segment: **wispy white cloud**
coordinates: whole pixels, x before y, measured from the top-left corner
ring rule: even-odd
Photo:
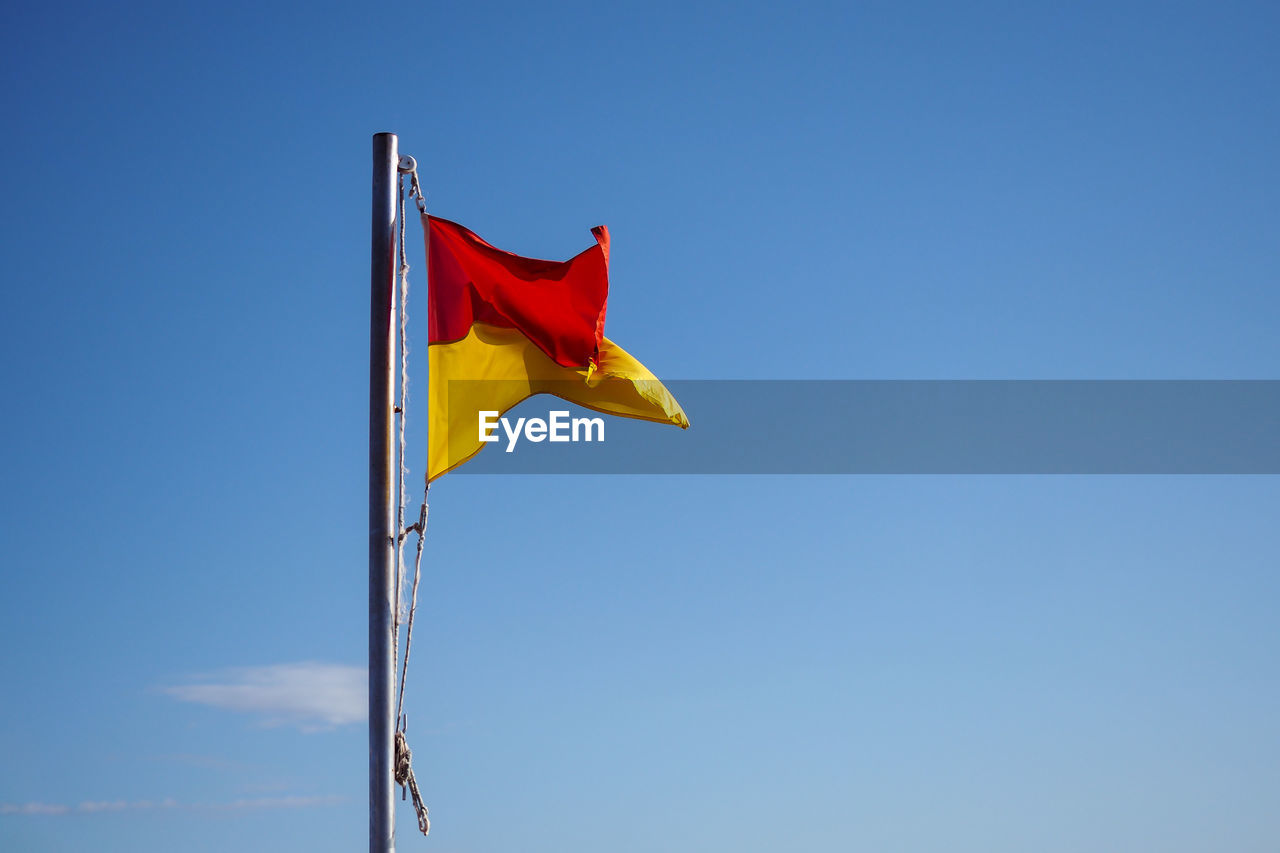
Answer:
[[[79,803],[73,810],[80,813],[116,812],[122,811],[163,809],[179,807],[172,798],[159,801],[144,800],[140,801],[126,801],[122,800],[110,801],[87,801]]]
[[[65,814],[71,812],[71,807],[61,804],[53,804],[33,802],[18,804],[0,803],[0,815],[56,815]]]
[[[292,724],[306,731],[316,731],[365,720],[367,715],[366,670],[362,667],[312,662],[235,669],[195,679],[198,683],[160,688],[163,692],[179,700],[235,711],[257,714],[266,725]]]
[[[239,799],[228,803],[206,805],[202,807],[217,810],[230,810],[234,811],[266,809],[299,808],[304,808],[339,804],[345,802],[345,798],[338,796],[282,796]]]
[[[152,761],[178,764],[189,767],[201,769],[223,771],[261,771],[261,766],[250,763],[231,760],[215,756],[190,753],[169,753],[157,755],[133,757]]]
[[[234,811],[303,808],[334,805],[344,802],[345,798],[338,796],[283,796],[242,799],[219,803],[196,803],[182,804],[172,799],[129,801],[122,800],[108,801],[87,801],[74,805],[35,802],[23,803],[0,803],[0,815],[54,815],[83,815],[132,811],[148,811],[170,809],[180,809],[200,811]]]

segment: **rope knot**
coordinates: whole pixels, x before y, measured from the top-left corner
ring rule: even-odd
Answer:
[[[395,782],[403,787],[407,786],[409,776],[412,772],[411,767],[412,754],[402,731],[397,730],[395,734],[395,767],[394,774]]]
[[[402,800],[405,793],[411,794],[418,821],[419,829],[424,836],[428,834],[430,827],[429,812],[421,797],[412,768],[412,754],[402,730],[396,730],[395,738],[394,779],[402,788]]]

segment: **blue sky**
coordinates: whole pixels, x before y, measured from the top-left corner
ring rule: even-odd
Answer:
[[[1278,378],[1280,97],[1275,86],[1278,13],[1271,4],[385,4],[223,4],[64,4],[11,9],[3,33],[4,362],[3,594],[0,598],[0,848],[17,851],[352,850],[364,845],[366,753],[358,681],[365,654],[365,483],[369,138],[390,129],[417,158],[432,209],[523,255],[570,257],[601,221],[613,231],[609,334],[668,378]],[[409,701],[411,743],[435,827],[424,843],[400,810],[401,848],[446,851],[1100,850],[1273,850],[1280,833],[1278,483],[1270,477],[489,477],[447,477],[435,492]]]

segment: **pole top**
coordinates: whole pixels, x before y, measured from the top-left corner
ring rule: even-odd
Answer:
[[[398,165],[398,171],[401,173],[411,173],[416,171],[416,161],[411,155],[400,155]]]

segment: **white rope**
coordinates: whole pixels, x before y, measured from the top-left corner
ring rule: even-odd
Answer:
[[[403,705],[412,638],[413,621],[416,610],[421,574],[421,564],[427,520],[429,482],[424,482],[424,492],[417,522],[408,528],[404,526],[406,499],[405,483],[408,473],[405,457],[405,423],[407,416],[408,382],[408,359],[407,336],[408,266],[405,247],[405,173],[410,177],[410,197],[414,198],[421,213],[426,214],[425,198],[420,185],[415,162],[412,158],[402,158],[399,185],[399,240],[400,298],[399,313],[401,372],[399,419],[399,453],[397,562],[395,638],[398,650],[405,568],[403,557],[403,542],[411,532],[417,534],[412,591],[409,606],[403,660],[400,670],[396,720],[403,730]]]
[[[408,609],[403,657],[400,667],[396,716],[397,726],[395,745],[395,780],[412,796],[420,831],[425,835],[429,832],[430,824],[427,808],[421,797],[411,765],[411,753],[405,739],[407,716],[404,712],[406,683],[421,574],[421,567],[428,511],[427,493],[430,485],[425,482],[423,498],[417,522],[407,528],[404,524],[407,499],[406,483],[409,473],[406,461],[406,429],[408,394],[408,350],[407,339],[409,272],[405,242],[405,173],[410,177],[410,197],[414,198],[420,212],[425,215],[425,199],[420,186],[416,165],[412,158],[402,158],[399,180],[399,297],[398,304],[400,375],[399,404],[396,408],[398,429],[397,513],[395,607],[393,630],[395,649],[400,650],[399,633],[404,607],[403,597],[405,582],[404,541],[412,532],[417,534],[412,591]]]
[[[406,170],[402,168],[398,177],[399,189],[399,225],[398,258],[399,286],[397,294],[399,336],[400,378],[399,401],[395,408],[398,426],[397,517],[397,535],[395,545],[397,571],[394,590],[395,610],[393,617],[393,637],[397,650],[399,646],[399,630],[404,614],[403,594],[405,574],[403,555],[403,542],[413,528],[406,529],[404,525],[407,496],[405,485],[409,473],[406,461],[406,432],[408,389],[408,353],[407,334],[409,281],[408,277],[409,269],[405,244],[405,178]],[[402,158],[402,164],[407,159],[410,182],[409,196],[414,199],[421,214],[426,214],[425,199],[413,158]]]
[[[420,184],[415,161],[410,171],[411,186],[410,191],[410,197],[414,199],[421,214],[426,215],[426,206],[425,197]]]
[[[427,497],[429,489],[429,484],[424,487],[424,493],[418,521],[409,529],[418,532],[414,564],[414,575],[402,664],[400,670],[399,694],[396,717],[398,726],[403,730],[405,723],[403,711],[405,689],[412,639],[414,617],[416,610],[421,573],[421,563],[429,508]]]

